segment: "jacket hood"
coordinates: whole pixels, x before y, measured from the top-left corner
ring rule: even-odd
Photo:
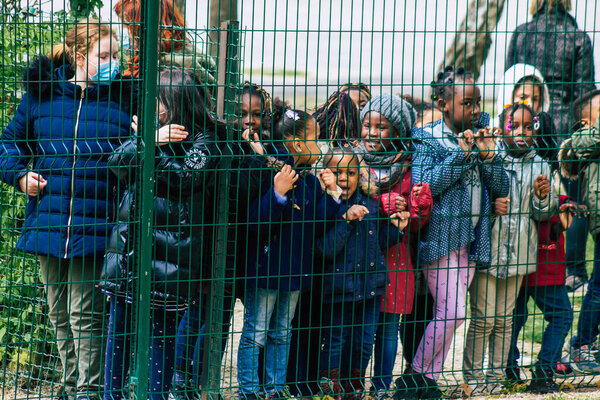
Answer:
[[[538,81],[543,84],[543,96],[542,111],[547,112],[550,107],[550,98],[549,91],[543,76],[539,70],[533,66],[528,64],[519,63],[513,65],[505,72],[496,102],[496,118],[498,118],[503,111],[505,105],[512,104],[513,95],[515,88],[517,82],[526,77],[533,77]]]

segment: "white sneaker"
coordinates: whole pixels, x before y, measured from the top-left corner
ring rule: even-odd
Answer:
[[[573,370],[580,373],[589,374],[600,374],[600,366],[593,355],[591,350],[589,346],[585,345],[578,349],[571,346],[570,347],[567,355],[563,358],[563,362],[569,364]]]

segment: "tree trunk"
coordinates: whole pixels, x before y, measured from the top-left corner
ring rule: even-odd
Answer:
[[[237,20],[237,0],[210,0],[209,7],[210,18],[209,23],[209,28],[212,29],[219,28],[222,22],[230,20]],[[210,53],[213,57],[217,55],[219,36],[219,31],[211,31],[210,37],[211,41],[210,49]]]
[[[458,67],[464,66],[466,70],[474,74],[476,80],[479,76],[481,68],[486,58],[492,42],[491,35],[495,29],[504,7],[505,0],[470,0],[466,14],[459,28],[456,32],[452,45],[447,49],[445,57],[442,63],[438,68],[439,72],[443,71],[445,66],[450,65]]]

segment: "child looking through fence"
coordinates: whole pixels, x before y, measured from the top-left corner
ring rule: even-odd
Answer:
[[[210,226],[213,217],[214,201],[211,195],[214,184],[214,169],[217,164],[216,132],[217,125],[208,112],[210,101],[201,84],[191,74],[176,69],[159,72],[157,121],[156,132],[155,196],[153,201],[154,217],[152,232],[153,255],[150,270],[152,278],[150,332],[150,354],[149,377],[150,398],[155,400],[168,398],[174,369],[175,341],[178,311],[184,309],[190,298],[196,295],[203,269],[212,258]],[[122,144],[109,159],[109,165],[127,189],[121,202],[118,223],[113,231],[104,264],[102,285],[110,297],[110,317],[106,350],[105,385],[104,400],[125,399],[124,384],[129,368],[132,312],[136,296],[136,278],[141,273],[136,267],[134,239],[137,234],[137,225],[133,223],[136,191],[135,167],[138,153],[139,138],[135,135]],[[138,119],[133,117],[132,129],[137,133]]]
[[[435,318],[428,325],[412,363],[412,375],[403,380],[409,384],[399,390],[407,397],[433,397],[441,395],[436,382],[442,370],[455,330],[466,318],[466,295],[477,263],[489,264],[491,257],[491,203],[495,198],[507,196],[508,190],[508,179],[499,160],[493,154],[494,145],[489,139],[474,135],[471,129],[476,126],[480,117],[480,92],[471,75],[462,68],[447,67],[433,84],[434,98],[444,115],[443,119],[420,130],[415,130],[416,156],[413,162],[412,179],[414,183],[428,183],[434,200],[429,224],[421,238],[419,249],[419,259],[430,290],[434,299]],[[474,151],[474,141],[480,151]]]

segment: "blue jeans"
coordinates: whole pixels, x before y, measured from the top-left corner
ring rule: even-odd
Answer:
[[[590,345],[598,338],[600,319],[600,235],[597,235],[595,239],[594,266],[592,274],[586,294],[583,300],[577,328],[577,334],[572,338],[572,343],[575,348],[579,348],[583,345]]]
[[[400,314],[380,312],[379,321],[375,337],[375,349],[373,369],[374,375],[372,379],[372,383],[375,389],[380,390],[388,390],[392,381],[393,376],[393,372],[398,346],[400,322]]]
[[[179,378],[185,380],[181,384],[185,383],[197,388],[201,383],[200,381],[202,372],[205,328],[207,313],[206,309],[208,300],[204,294],[191,301],[186,311],[179,324],[176,340],[176,356],[175,367]],[[221,334],[222,340],[222,351],[224,352],[227,342],[230,324],[235,298],[231,295],[226,295],[224,300],[222,326]]]
[[[527,305],[529,298],[533,298],[536,304],[543,314],[544,318],[548,323],[543,333],[542,344],[535,367],[540,370],[553,371],[556,367],[557,363],[560,359],[562,347],[573,322],[573,311],[568,296],[567,288],[563,285],[555,286],[523,287],[518,296],[513,314],[513,328],[508,360],[508,367],[517,367],[520,355],[517,344],[519,334],[528,317],[528,310]]]
[[[259,349],[265,347],[265,368],[266,372],[265,393],[281,392],[285,387],[287,366],[291,335],[291,324],[299,297],[300,291],[280,291],[275,289],[249,288],[245,291],[244,308],[244,324],[240,340],[238,354],[238,377],[240,398],[253,394],[258,395],[260,391],[258,369]]]
[[[588,276],[585,259],[586,247],[588,231],[587,217],[573,217],[573,221],[566,233],[566,262],[567,274],[571,276],[576,276],[588,280]],[[582,201],[580,194],[581,192],[579,186],[580,180],[572,180],[565,178],[561,179],[566,188],[567,194],[580,204]]]
[[[124,382],[129,370],[129,364],[132,333],[131,326],[132,314],[132,305],[127,303],[124,299],[111,296],[110,301],[110,316],[106,347],[104,400],[118,400],[129,397],[124,393]],[[164,400],[168,399],[174,367],[175,339],[177,320],[177,313],[173,311],[168,311],[153,308],[151,318],[149,374],[149,380],[150,400]]]
[[[323,347],[321,353],[320,370],[325,371],[339,368],[341,377],[350,377],[350,369],[366,370],[368,364],[371,357],[381,304],[381,297],[374,298],[362,301],[336,303],[324,305],[324,315],[329,315],[323,327]]]

